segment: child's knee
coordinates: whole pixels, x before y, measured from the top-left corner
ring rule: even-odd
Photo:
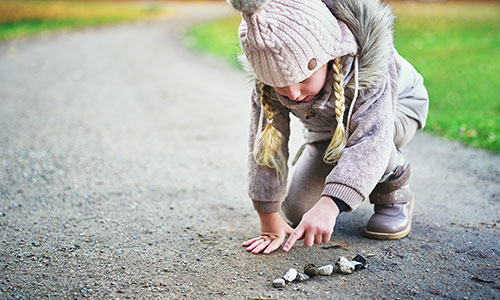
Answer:
[[[287,198],[282,204],[281,209],[283,213],[287,220],[293,224],[293,225],[297,225],[301,218],[296,212],[296,210],[295,206],[290,204],[290,201],[286,201],[288,200],[288,196]]]
[[[394,131],[394,135],[393,139],[395,144],[398,149],[400,149],[410,142],[419,126],[418,122],[414,119],[405,115],[404,113],[397,111],[395,116]]]
[[[287,219],[295,226],[301,221],[303,214],[309,209],[307,209],[300,203],[299,199],[291,199],[294,197],[287,197],[283,203],[281,209]]]

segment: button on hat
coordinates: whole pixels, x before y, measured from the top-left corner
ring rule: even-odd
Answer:
[[[242,12],[242,21],[239,28],[239,37],[242,49],[258,79],[265,84],[274,87],[282,87],[292,85],[307,79],[320,67],[337,57],[356,53],[356,43],[354,37],[345,24],[337,20],[321,0],[228,0],[231,5]]]

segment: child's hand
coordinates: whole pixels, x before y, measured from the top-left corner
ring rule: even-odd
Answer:
[[[332,234],[339,211],[338,207],[330,197],[322,197],[309,211],[304,214],[301,221],[290,236],[283,249],[287,253],[293,246],[297,240],[304,239],[304,245],[310,247],[314,244],[328,243]]]
[[[268,254],[275,250],[279,248],[283,242],[286,236],[290,234],[293,230],[281,217],[278,212],[274,213],[258,213],[261,221],[261,236],[248,240],[241,245],[248,248],[246,250],[255,254],[260,253],[262,250],[264,254]]]

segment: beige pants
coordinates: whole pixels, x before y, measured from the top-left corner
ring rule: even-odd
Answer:
[[[330,141],[324,141],[305,145],[304,150],[291,170],[292,174],[289,184],[286,198],[282,205],[282,210],[287,218],[294,224],[298,224],[305,213],[319,200],[325,184],[325,178],[330,172],[333,166],[324,163],[322,157]],[[396,150],[406,146],[413,137],[418,127],[418,122],[397,110],[395,118],[394,131],[394,145],[389,164],[387,168],[386,172],[390,172],[398,165],[400,158]]]

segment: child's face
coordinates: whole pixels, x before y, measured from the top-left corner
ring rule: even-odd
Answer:
[[[277,93],[288,98],[293,101],[309,101],[313,99],[315,95],[319,93],[325,84],[327,71],[327,63],[313,73],[310,77],[299,83],[293,85],[282,87],[274,87]]]

